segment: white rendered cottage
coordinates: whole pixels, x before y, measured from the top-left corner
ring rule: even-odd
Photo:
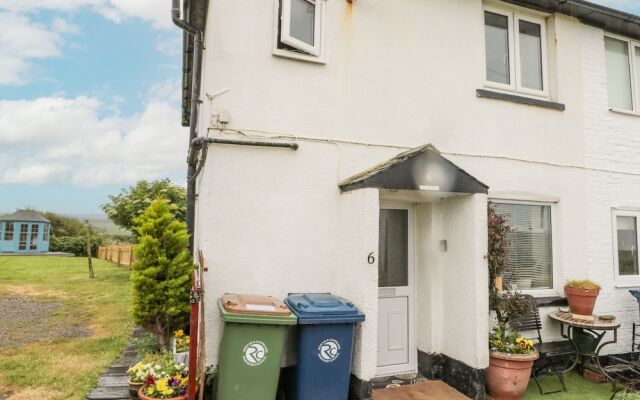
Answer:
[[[185,35],[183,123],[193,128],[189,160],[189,221],[195,249],[201,249],[208,261],[206,309],[215,310],[215,300],[225,292],[268,294],[283,298],[290,292],[331,292],[352,300],[368,317],[357,331],[352,393],[355,398],[368,398],[374,377],[418,371],[430,378],[440,378],[476,400],[484,398],[484,371],[488,364],[487,338],[489,327],[486,260],[487,203],[492,201],[517,229],[512,260],[520,275],[519,289],[540,299],[545,337],[552,340],[560,329],[544,316],[563,302],[563,284],[567,279],[590,278],[604,286],[595,311],[617,315],[622,323],[619,341],[610,351],[623,352],[631,349],[631,323],[638,319],[636,302],[626,290],[639,286],[637,219],[640,215],[640,42],[640,18],[580,0],[353,0],[184,0]],[[207,318],[208,362],[216,365],[221,322],[214,311]]]

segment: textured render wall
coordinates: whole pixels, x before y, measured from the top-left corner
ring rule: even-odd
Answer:
[[[207,344],[208,363],[217,363],[220,323],[215,301],[226,292],[263,294],[284,298],[290,292],[323,292],[334,291],[335,273],[338,263],[337,236],[339,193],[336,184],[336,153],[330,145],[304,145],[297,151],[278,149],[231,146],[210,146],[207,164],[198,186],[200,200],[197,204],[197,227],[196,246],[204,252],[209,268],[206,278]],[[343,295],[350,298],[347,285]]]
[[[596,304],[596,312],[616,314],[621,323],[618,345],[606,348],[608,352],[626,352],[631,350],[631,324],[639,321],[637,301],[628,293],[629,287],[616,287],[614,275],[614,238],[612,230],[612,209],[617,208],[635,210],[640,210],[640,140],[640,117],[614,113],[608,110],[607,81],[603,35],[603,31],[585,27],[582,33],[582,60],[584,75],[583,83],[585,95],[584,107],[585,157],[587,166],[591,168],[618,171],[614,172],[589,171],[588,176],[587,198],[588,204],[588,245],[587,249],[588,263],[584,274],[601,284],[603,288]]]
[[[444,306],[442,352],[475,368],[484,368],[488,366],[488,352],[486,344],[488,333],[488,283],[486,262],[484,257],[486,253],[487,233],[486,195],[479,195],[457,197],[443,201],[443,233],[448,242],[448,250],[444,256],[444,278],[441,283],[446,299]]]
[[[354,343],[353,368],[352,372],[362,380],[368,380],[376,376],[377,352],[378,283],[378,268],[377,259],[379,236],[379,211],[380,205],[378,189],[364,189],[340,195],[339,212],[338,257],[337,262],[334,266],[333,284],[334,292],[348,298],[366,315],[366,320],[356,328],[356,333]],[[368,264],[367,257],[372,251],[376,256],[376,261],[372,264]]]
[[[230,129],[258,130],[262,134],[286,134],[319,138],[332,138],[413,147],[432,142],[442,151],[505,156],[573,164],[583,162],[579,58],[572,53],[580,46],[571,33],[579,25],[572,19],[560,17],[550,19],[550,30],[556,29],[559,40],[549,39],[555,70],[559,78],[553,89],[553,99],[567,104],[567,111],[561,112],[476,97],[476,90],[484,86],[484,31],[481,0],[404,0],[400,2],[369,0],[365,2],[327,1],[327,63],[323,65],[273,56],[273,0],[219,0],[211,2],[206,42],[203,91],[212,94],[226,88],[231,91],[202,106],[203,128],[208,127],[209,117],[214,110],[227,110],[231,118]],[[252,15],[251,24],[246,23],[246,15]]]

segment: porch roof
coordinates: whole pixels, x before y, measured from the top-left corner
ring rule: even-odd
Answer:
[[[388,160],[374,166],[343,181],[339,185],[342,192],[365,188],[393,189],[398,190],[416,190],[440,192],[465,193],[487,193],[489,187],[441,155],[439,151],[431,144],[427,144],[406,151]]]

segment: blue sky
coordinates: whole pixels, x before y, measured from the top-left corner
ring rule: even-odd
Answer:
[[[180,97],[181,33],[170,21],[170,0],[0,0],[0,212],[27,206],[64,213],[99,213],[99,206],[112,194],[142,178],[149,179],[168,177],[179,183],[184,184],[187,132],[180,125],[179,101]],[[640,15],[640,0],[603,0],[595,2]]]
[[[99,213],[99,206],[112,194],[142,178],[149,179],[168,177],[179,183],[184,183],[187,131],[180,126],[181,32],[171,24],[169,0],[0,0],[0,137],[0,212],[27,206],[64,213]]]

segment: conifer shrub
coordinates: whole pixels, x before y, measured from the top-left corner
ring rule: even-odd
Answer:
[[[163,350],[167,350],[167,340],[172,332],[187,325],[189,319],[191,276],[194,265],[188,250],[188,235],[185,223],[176,220],[171,205],[165,200],[159,197],[134,221],[140,242],[135,251],[137,259],[133,265],[131,277],[133,285],[133,315],[136,323],[157,335],[159,343]]]

